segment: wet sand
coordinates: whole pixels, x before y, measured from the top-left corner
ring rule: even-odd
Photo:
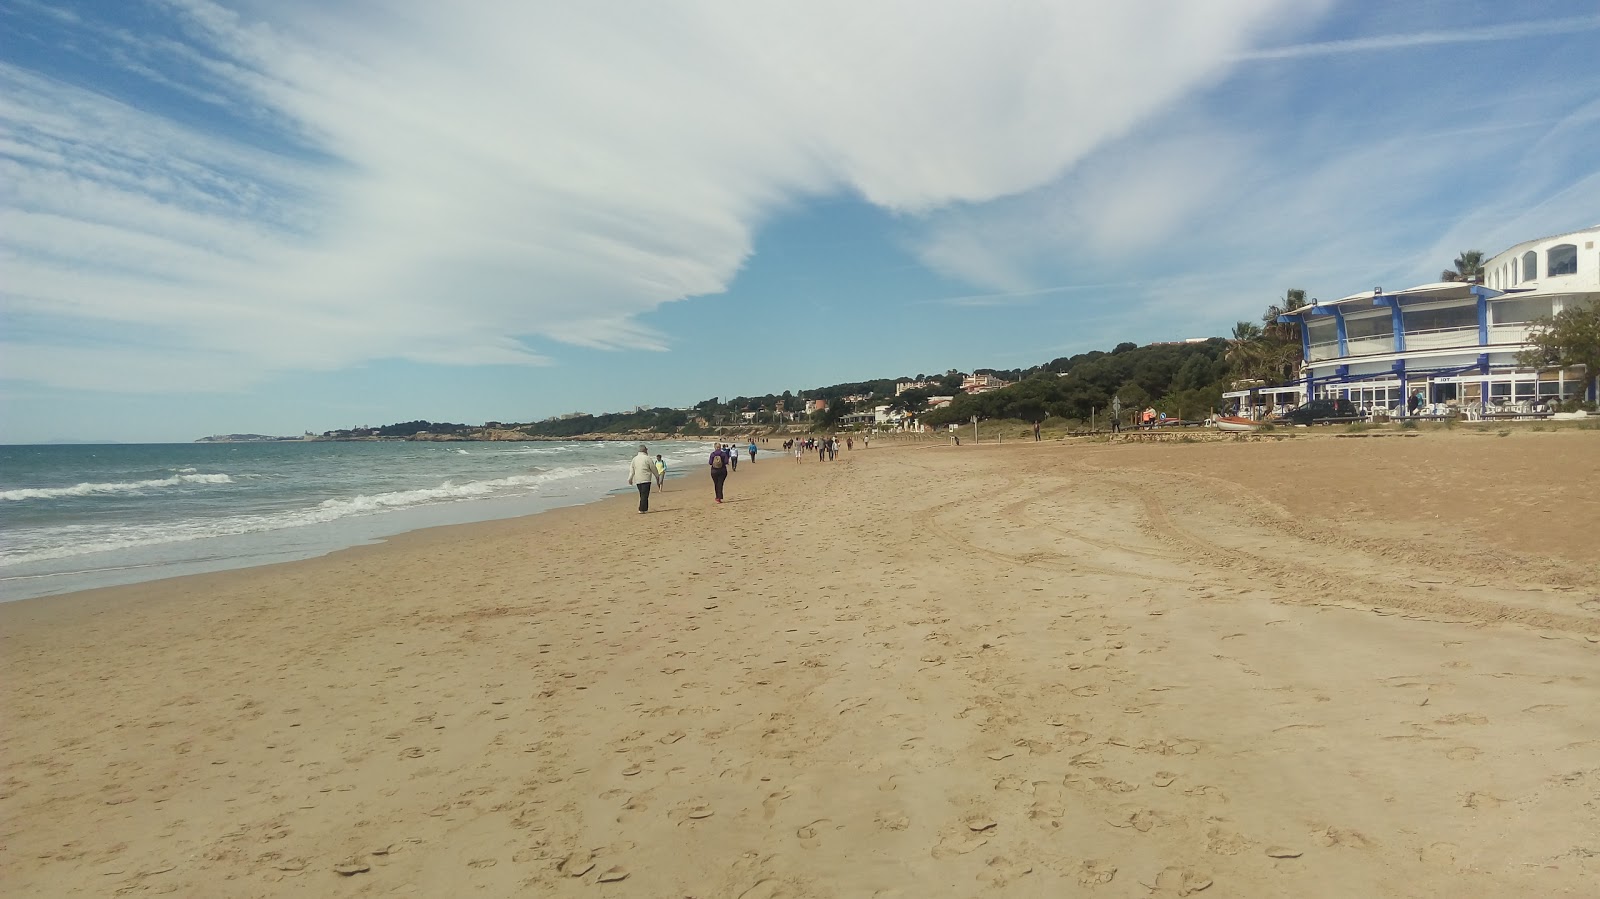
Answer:
[[[420,532],[317,560],[0,605],[3,707],[0,867],[9,895],[479,895],[772,897],[939,896],[1422,896],[1591,895],[1600,873],[1600,432],[1587,431],[1176,445],[873,446],[828,465],[773,455],[730,476],[728,504],[713,505],[708,478],[679,479],[640,517],[630,496],[524,519]]]

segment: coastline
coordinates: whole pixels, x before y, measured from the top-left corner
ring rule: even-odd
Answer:
[[[624,491],[612,468],[625,468],[628,451],[619,446],[610,466],[564,472],[556,468],[530,470],[559,477],[524,494],[447,498],[400,496],[392,492],[374,497],[361,494],[328,500],[348,506],[318,519],[317,496],[300,498],[300,508],[286,507],[287,522],[266,520],[238,530],[188,536],[156,537],[92,550],[52,554],[22,561],[9,561],[0,571],[0,603],[200,573],[224,571],[316,558],[347,547],[374,544],[414,530],[540,514],[553,509],[599,501],[612,494]],[[470,488],[473,476],[439,472],[436,483],[445,487],[465,481]],[[696,441],[655,441],[666,452],[697,447]],[[475,477],[518,476],[522,472],[507,470]],[[412,493],[428,493],[430,483],[418,483]],[[389,506],[385,501],[399,498],[408,502]],[[669,480],[680,476],[669,464]],[[374,485],[374,492],[393,489]],[[370,508],[357,508],[364,501]]]
[[[1127,446],[1045,444],[879,447],[801,466],[779,453],[731,476],[728,504],[713,506],[705,477],[679,478],[641,517],[622,496],[523,518],[421,530],[315,559],[0,605],[7,710],[4,866],[17,890],[57,894],[133,889],[276,895],[480,889],[486,894],[751,896],[1061,894],[1101,884],[1113,895],[1211,881],[1231,895],[1559,894],[1600,874],[1595,856],[1577,852],[1596,820],[1584,803],[1600,785],[1596,707],[1600,609],[1585,541],[1600,516],[1575,488],[1595,483],[1600,435],[1434,435],[1414,440]],[[1472,482],[1481,465],[1545,477],[1511,494]],[[1288,491],[1311,470],[1350,489]]]

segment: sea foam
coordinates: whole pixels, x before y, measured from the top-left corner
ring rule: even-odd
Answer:
[[[123,494],[139,492],[144,490],[179,486],[187,484],[205,484],[212,485],[233,483],[233,479],[227,474],[181,474],[174,477],[127,482],[81,483],[69,487],[21,488],[0,491],[0,501],[16,502],[30,500],[86,496]]]

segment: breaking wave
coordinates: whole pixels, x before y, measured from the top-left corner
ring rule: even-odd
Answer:
[[[86,482],[68,487],[22,488],[0,491],[0,501],[15,502],[19,501],[71,497],[136,493],[147,490],[194,484],[218,485],[232,483],[233,479],[227,474],[208,474],[188,473],[166,478],[126,482],[92,483]]]

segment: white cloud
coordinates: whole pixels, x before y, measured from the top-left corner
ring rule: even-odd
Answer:
[[[1241,55],[1244,60],[1275,60],[1417,48],[1443,45],[1494,42],[1546,36],[1559,36],[1600,29],[1600,16],[1592,15],[1541,21],[1514,21],[1483,27],[1372,36],[1340,40],[1315,42],[1255,50]]]
[[[86,365],[69,343],[5,355],[4,376],[83,388],[172,389],[198,369],[228,367],[211,385],[245,383],[275,369],[332,368],[388,357],[457,364],[544,362],[533,342],[546,339],[593,347],[663,349],[671,342],[636,319],[664,302],[723,291],[751,251],[753,232],[775,212],[807,198],[847,191],[905,214],[984,203],[1037,188],[1221,72],[1266,29],[1322,5],[1308,0],[1218,0],[1209,4],[1048,2],[928,6],[918,3],[473,4],[466,8],[422,0],[373,5],[272,4],[258,21],[205,0],[168,0],[185,39],[147,39],[84,23],[82,39],[109,47],[107,58],[230,118],[214,133],[93,92],[0,64],[0,154],[5,160],[0,248],[8,258],[3,297],[8,314],[51,318],[63,331],[125,321],[159,333],[158,347],[130,339],[101,365]],[[1000,268],[976,274],[978,283],[1021,283]],[[1152,224],[1135,216],[1116,226],[1136,231]]]

